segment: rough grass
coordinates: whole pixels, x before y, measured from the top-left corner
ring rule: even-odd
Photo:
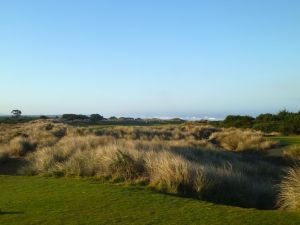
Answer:
[[[291,145],[284,148],[283,152],[283,156],[289,159],[295,160],[296,161],[300,161],[300,145],[296,144],[298,145]]]
[[[32,175],[43,174],[49,176],[79,176],[86,177],[93,176],[97,178],[134,183],[144,183],[164,192],[190,196],[215,202],[246,207],[273,208],[275,200],[275,193],[272,182],[281,174],[281,168],[270,162],[261,159],[255,155],[242,155],[216,149],[203,149],[191,144],[180,141],[160,141],[150,142],[144,141],[116,140],[109,137],[90,136],[67,136],[63,138],[52,147],[45,147],[37,150],[26,157],[28,164],[21,172]]]
[[[227,150],[238,151],[256,150],[257,151],[269,149],[276,144],[276,142],[271,140],[267,140],[263,135],[261,132],[257,132],[250,130],[242,130],[234,128],[230,128],[228,129],[224,129],[220,132],[216,132],[210,136],[210,140],[217,144],[221,147]]]
[[[291,212],[268,210],[243,209],[235,207],[217,205],[189,198],[184,198],[157,193],[145,188],[135,187],[125,187],[121,185],[102,184],[92,180],[76,179],[67,179],[63,178],[59,179],[39,177],[5,176],[0,176],[0,204],[1,208],[0,221],[0,225],[32,225],[49,224],[53,225],[64,224],[69,224],[71,225],[78,224],[187,224],[220,225],[255,225],[300,224],[300,214]]]
[[[12,139],[9,143],[9,147],[10,155],[17,157],[24,156],[31,151],[32,151],[35,149],[36,145],[28,140],[27,138],[18,136]]]
[[[150,127],[111,127],[98,129],[88,128],[75,128],[68,125],[46,121],[35,121],[19,125],[5,125],[1,131],[0,145],[12,152],[11,157],[20,157],[27,162],[21,171],[22,174],[33,175],[84,177],[91,177],[119,182],[134,183],[140,183],[168,193],[182,195],[218,203],[247,207],[251,207],[267,209],[274,208],[276,200],[276,192],[274,185],[278,184],[281,178],[284,165],[276,163],[262,155],[264,153],[247,153],[250,151],[265,150],[273,145],[272,141],[265,140],[262,133],[250,130],[230,129],[219,129],[211,126],[187,124],[178,126]]]

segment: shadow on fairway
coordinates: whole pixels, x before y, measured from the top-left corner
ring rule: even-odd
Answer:
[[[11,212],[7,211],[0,211],[0,215],[11,215],[20,214],[24,214],[24,212],[14,211],[9,211]]]

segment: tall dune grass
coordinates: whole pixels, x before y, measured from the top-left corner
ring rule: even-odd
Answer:
[[[10,154],[13,156],[18,156],[16,157],[24,156],[29,152],[34,150],[36,145],[36,144],[31,142],[31,141],[26,138],[22,137],[19,136],[12,139],[9,144]]]
[[[276,142],[269,140],[265,139],[262,134],[261,132],[250,130],[244,130],[233,128],[227,128],[229,129],[224,129],[220,132],[216,132],[210,136],[210,140],[212,141],[221,147],[227,150],[240,151],[251,150],[255,150],[257,151],[262,150],[269,149],[276,144]]]
[[[272,182],[280,170],[277,166],[259,159],[250,158],[258,162],[255,168],[248,159],[236,154],[219,150],[194,148],[188,145],[184,147],[182,143],[160,142],[156,141],[155,147],[151,148],[143,141],[116,140],[105,137],[89,136],[79,137],[63,137],[55,146],[42,148],[27,156],[29,165],[22,171],[26,174],[43,174],[53,176],[93,176],[97,178],[108,179],[115,181],[123,181],[133,183],[141,182],[164,192],[193,196],[201,199],[228,204],[250,207],[270,208],[275,197]]]
[[[300,165],[290,168],[287,175],[279,186],[280,190],[280,192],[277,204],[279,207],[283,209],[300,210]]]
[[[300,161],[300,146],[299,144],[297,145],[292,145],[288,146],[284,149],[283,154],[286,158],[297,161]]]
[[[229,129],[221,129],[206,125],[196,126],[190,124],[177,126],[147,127],[131,127],[75,128],[65,124],[40,121],[35,121],[19,125],[6,126],[0,133],[0,144],[3,148],[3,157],[23,157],[27,162],[22,170],[22,174],[33,175],[91,177],[110,180],[116,182],[142,183],[164,192],[186,195],[214,202],[247,207],[272,208],[276,198],[276,194],[273,183],[280,178],[282,168],[274,163],[257,154],[248,154],[234,153],[236,151],[268,149],[273,143],[266,141],[261,133],[249,130]]]

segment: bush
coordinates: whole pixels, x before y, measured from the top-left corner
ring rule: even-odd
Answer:
[[[90,116],[90,120],[94,122],[95,122],[103,120],[103,116],[102,116],[98,114],[91,114]]]
[[[67,120],[82,120],[89,119],[89,117],[85,115],[68,114],[67,114],[63,114],[62,117],[62,119]]]
[[[250,128],[260,130],[266,132],[279,132],[286,135],[295,134],[300,134],[300,112],[295,113],[289,112],[285,110],[281,110],[278,114],[271,114],[269,113],[265,114],[261,114],[255,118],[247,116],[233,116],[231,115],[226,117],[224,121],[219,124],[225,127]]]
[[[265,114],[261,114],[258,116],[257,116],[255,120],[261,122],[271,122],[278,121],[279,117],[277,115],[269,114],[271,113],[267,113]]]
[[[226,127],[233,127],[244,128],[251,127],[253,124],[254,118],[249,116],[232,115],[228,115],[223,122]]]

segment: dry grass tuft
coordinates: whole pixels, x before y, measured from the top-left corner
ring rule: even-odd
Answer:
[[[210,137],[210,140],[226,150],[238,151],[253,150],[262,150],[269,149],[276,144],[276,142],[268,140],[266,140],[261,132],[259,132],[251,130],[243,130],[234,128],[231,128],[227,129],[223,129],[222,131],[213,133]]]
[[[289,169],[287,176],[283,179],[282,183],[279,185],[280,191],[278,200],[277,205],[281,208],[283,209],[300,210],[300,166],[296,166],[294,167]]]
[[[35,148],[36,146],[37,145],[31,142],[26,138],[22,137],[16,137],[10,141],[9,145],[10,155],[12,156],[21,157],[19,156],[24,156],[31,151],[33,151]]]
[[[116,180],[120,180],[131,181],[137,179],[142,179],[145,175],[146,171],[145,170],[145,165],[143,159],[139,157],[136,157],[132,154],[118,150],[115,154],[112,161],[109,164],[108,172],[111,174],[112,178]]]
[[[283,154],[286,158],[298,161],[300,160],[300,145],[291,145],[284,149]]]

